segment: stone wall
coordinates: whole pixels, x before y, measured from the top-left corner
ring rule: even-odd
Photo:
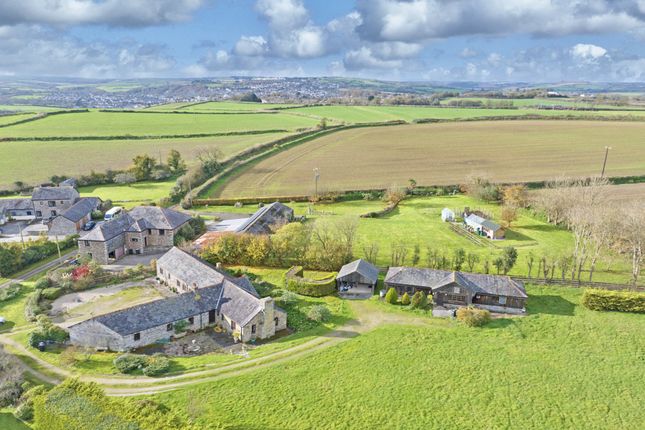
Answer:
[[[106,349],[114,351],[121,351],[125,350],[125,343],[123,337],[114,332],[103,325],[93,320],[87,320],[69,328],[70,341],[73,345],[89,347],[100,349]]]
[[[86,256],[90,257],[99,264],[108,264],[108,256],[107,247],[105,242],[89,241],[84,241],[82,238],[78,240],[79,254],[82,256]]]

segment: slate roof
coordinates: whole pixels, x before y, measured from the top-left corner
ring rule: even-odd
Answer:
[[[262,303],[260,299],[254,296],[244,289],[235,284],[229,280],[225,280],[222,284],[223,288],[223,293],[220,302],[220,312],[229,317],[243,327],[256,315],[262,310]]]
[[[80,238],[81,240],[98,241],[107,241],[126,232],[128,228],[136,221],[127,213],[105,222],[99,224],[92,230]]]
[[[373,282],[377,282],[378,279],[379,269],[363,259],[359,259],[354,261],[343,266],[338,273],[337,278],[338,279],[342,278],[349,275],[353,273],[358,273],[365,278]]]
[[[21,198],[17,199],[0,199],[0,212],[4,211],[15,210],[27,210],[34,209],[33,203],[31,199],[25,198]]]
[[[101,200],[96,197],[86,197],[82,198],[61,215],[63,217],[73,222],[77,222],[78,221],[96,209],[100,204]]]
[[[275,202],[261,208],[237,228],[236,231],[240,233],[261,234],[271,234],[274,226],[288,222],[290,222],[293,218],[293,209],[279,202]]]
[[[462,272],[431,269],[426,269],[402,267],[391,267],[387,273],[384,282],[389,284],[424,287],[429,288],[433,291],[449,284],[455,283],[468,289],[475,293],[526,298],[527,296],[523,284],[519,281],[514,280],[508,276],[476,274]]]
[[[70,186],[75,188],[77,185],[77,180],[74,178],[69,178],[65,180],[61,182],[60,182],[59,186]]]
[[[226,276],[202,260],[176,247],[174,247],[158,259],[157,264],[160,267],[168,267],[176,277],[186,283],[191,287],[201,288],[221,283]]]
[[[168,230],[177,228],[189,221],[191,217],[187,214],[169,209],[156,206],[138,206],[127,213],[135,220],[145,219],[149,226],[148,228],[161,229]]]
[[[59,186],[57,187],[37,187],[33,189],[32,196],[32,200],[75,200],[79,198],[79,194],[77,190],[73,187],[69,186]]]
[[[487,219],[486,219],[474,214],[470,214],[466,219],[474,223],[491,230],[495,231],[500,230],[501,226]]]

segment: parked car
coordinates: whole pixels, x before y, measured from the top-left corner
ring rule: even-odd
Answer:
[[[90,220],[83,226],[83,230],[85,231],[89,231],[93,229],[96,226],[96,222],[92,220]]]

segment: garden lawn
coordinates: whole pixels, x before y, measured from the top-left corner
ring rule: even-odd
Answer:
[[[132,164],[132,160],[136,155],[147,154],[157,159],[161,158],[164,163],[171,149],[177,149],[189,163],[194,161],[199,150],[203,148],[218,148],[226,158],[249,148],[283,138],[290,133],[265,133],[267,134],[249,135],[221,136],[202,138],[193,138],[121,140],[41,141],[8,141],[0,142],[0,188],[9,188],[17,179],[31,184],[45,182],[53,175],[78,176],[92,171],[103,172],[109,169],[128,169]],[[191,133],[188,126],[184,132]],[[62,115],[51,118],[62,118]],[[37,121],[25,124],[36,124]],[[29,164],[23,161],[29,159]]]
[[[219,133],[252,131],[285,130],[291,131],[301,128],[315,127],[319,123],[316,119],[282,113],[272,114],[261,113],[255,114],[225,114],[219,115],[156,113],[149,111],[141,111],[136,113],[124,112],[109,112],[91,111],[70,113],[46,117],[39,120],[0,129],[0,137],[60,137],[71,136],[75,137],[102,136],[153,136],[190,135],[206,133]]]
[[[468,328],[448,319],[426,326],[386,326],[315,354],[246,375],[157,395],[156,399],[178,412],[202,411],[196,424],[213,428],[264,428],[315,428],[338,429],[407,428],[478,429],[507,428],[536,429],[578,429],[639,428],[645,420],[643,381],[645,377],[645,365],[641,359],[645,348],[645,319],[644,315],[594,312],[579,307],[581,291],[574,289],[529,287],[529,317],[495,320],[484,328]]]
[[[496,272],[492,263],[505,246],[515,246],[518,252],[518,259],[510,275],[527,276],[526,256],[531,252],[535,257],[532,277],[537,275],[537,259],[546,254],[549,260],[570,253],[573,248],[573,236],[569,231],[552,225],[527,210],[519,211],[519,218],[507,232],[507,239],[495,241],[485,240],[490,246],[478,246],[452,231],[447,223],[441,221],[441,210],[447,206],[459,215],[465,207],[486,212],[493,216],[493,220],[499,222],[501,206],[476,200],[464,195],[451,196],[412,198],[404,200],[392,213],[380,218],[360,218],[354,257],[365,257],[364,246],[374,243],[380,248],[376,264],[383,266],[391,266],[391,250],[393,245],[402,244],[408,248],[406,265],[410,265],[415,244],[420,246],[420,267],[427,267],[427,248],[431,247],[450,259],[455,249],[460,248],[477,254],[481,260],[474,267],[474,272],[483,272],[484,259],[488,258],[491,264],[491,274]],[[309,203],[288,203],[295,211],[296,215],[306,215],[308,219],[327,217],[333,220],[341,216],[352,216],[357,217],[361,214],[382,209],[385,204],[380,201],[348,201],[328,204],[315,204],[313,215],[308,214]],[[630,266],[625,258],[612,254],[611,271],[606,272],[607,262],[599,263],[593,279],[599,281],[627,283],[630,278]],[[258,205],[246,205],[240,208],[227,205],[200,207],[196,211],[253,213]],[[461,270],[470,271],[465,263]],[[588,275],[584,272],[581,279],[586,280]],[[560,276],[556,269],[556,277]]]
[[[17,419],[13,416],[13,410],[6,408],[0,408],[0,429],[5,430],[27,430],[31,428],[31,427],[21,421]]]

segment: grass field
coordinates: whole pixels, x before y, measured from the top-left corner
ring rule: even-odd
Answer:
[[[26,113],[20,113],[9,115],[4,115],[0,116],[0,126],[7,126],[16,122],[25,120],[30,118],[34,116],[34,114],[25,112]]]
[[[22,422],[16,419],[13,415],[12,411],[8,409],[0,409],[0,428],[4,430],[27,430],[31,428]]]
[[[627,112],[616,111],[604,112],[568,111],[527,109],[484,109],[462,108],[442,108],[418,106],[316,106],[291,109],[287,111],[318,117],[324,117],[341,122],[352,123],[360,123],[399,120],[412,121],[418,119],[462,119],[492,117],[532,115],[553,116],[569,116],[583,117],[593,115],[608,117],[622,116],[626,115],[645,119],[645,111]]]
[[[645,320],[641,315],[590,312],[579,305],[581,290],[529,287],[528,316],[523,318],[499,319],[480,329],[467,328],[449,320],[430,319],[427,326],[386,326],[311,356],[238,377],[154,396],[177,412],[201,411],[197,425],[226,429],[289,428],[362,429],[385,428],[497,429],[506,428],[539,429],[579,429],[638,428],[645,419],[643,407],[645,368],[641,359],[645,348]]]
[[[455,249],[462,248],[468,252],[478,253],[481,260],[475,267],[475,271],[482,272],[484,259],[489,258],[491,263],[504,246],[515,246],[519,255],[516,265],[511,274],[526,277],[527,271],[525,257],[530,251],[538,258],[545,253],[551,258],[570,253],[573,247],[573,238],[570,232],[549,224],[525,211],[521,213],[519,218],[507,233],[507,239],[500,241],[486,241],[492,246],[482,247],[474,244],[451,230],[448,224],[441,221],[440,214],[444,207],[452,208],[457,214],[466,206],[489,213],[499,220],[500,210],[499,206],[478,201],[463,195],[409,199],[403,201],[395,211],[382,218],[360,218],[357,236],[357,243],[354,250],[355,257],[364,257],[363,245],[375,243],[380,247],[377,262],[380,266],[390,266],[392,245],[400,243],[408,248],[407,264],[411,264],[414,245],[418,244],[421,252],[419,266],[427,267],[427,246],[437,250],[450,258]],[[307,215],[307,203],[290,203],[297,215],[305,215],[309,218],[328,217],[332,219],[346,215],[356,216],[383,208],[384,203],[379,201],[350,201],[331,204],[317,204],[314,209],[323,215]],[[626,260],[613,256],[611,263],[611,272],[606,272],[606,264],[599,264],[593,279],[600,281],[628,282],[629,278],[629,267]],[[248,213],[255,210],[252,204],[239,208],[228,206],[211,206],[201,209],[216,212],[237,212]],[[537,263],[533,270],[533,277],[536,273]],[[583,280],[588,277],[583,272]]]
[[[0,188],[7,187],[18,179],[28,183],[37,183],[45,181],[52,175],[75,175],[86,174],[93,170],[100,172],[109,169],[121,169],[130,167],[133,156],[146,153],[156,158],[160,156],[164,162],[170,149],[177,149],[185,159],[192,160],[200,148],[216,146],[227,157],[253,146],[279,139],[288,135],[287,133],[270,133],[254,135],[222,136],[205,138],[165,139],[91,141],[10,141],[0,142]]]
[[[233,102],[209,102],[205,103],[195,104],[189,105],[185,105],[179,109],[180,111],[197,112],[211,112],[234,111],[259,111],[277,108],[297,106],[298,105],[286,104],[263,103]]]
[[[142,204],[148,204],[152,202],[156,202],[163,198],[168,196],[176,181],[173,179],[159,182],[143,182],[126,185],[120,185],[116,184],[81,187],[79,191],[82,197],[90,197],[92,196],[99,197],[103,200],[112,200],[113,204],[123,206],[127,208],[133,207]]]
[[[222,187],[213,191],[212,196],[233,198],[251,196],[307,195],[313,193],[313,168],[320,168],[319,189],[332,191],[358,189],[385,188],[395,183],[403,186],[411,178],[424,185],[451,184],[461,183],[471,173],[487,173],[492,180],[504,182],[545,180],[560,175],[578,176],[600,173],[606,143],[612,144],[606,172],[607,176],[621,176],[641,174],[645,171],[645,123],[630,122],[548,121],[498,121],[410,125],[354,129],[330,134],[270,157],[239,173]]]
[[[441,101],[441,105],[449,105],[451,101],[455,100],[468,101],[480,101],[485,104],[489,99],[491,103],[508,102],[513,102],[514,107],[522,108],[540,106],[568,106],[580,108],[590,108],[616,110],[633,109],[642,109],[642,106],[619,106],[593,103],[589,101],[582,101],[574,99],[558,98],[544,98],[524,99],[520,98],[514,99],[493,99],[477,97],[460,97],[456,98],[448,98]]]
[[[66,109],[58,107],[41,106],[31,105],[0,105],[0,111],[25,112],[50,112],[66,110]]]
[[[0,129],[0,137],[59,137],[72,136],[76,137],[93,136],[153,136],[194,134],[268,130],[293,130],[315,126],[318,121],[314,118],[285,114],[219,115],[164,114],[145,111],[140,113],[108,112],[91,111],[91,112],[72,113],[47,117],[39,120]]]

